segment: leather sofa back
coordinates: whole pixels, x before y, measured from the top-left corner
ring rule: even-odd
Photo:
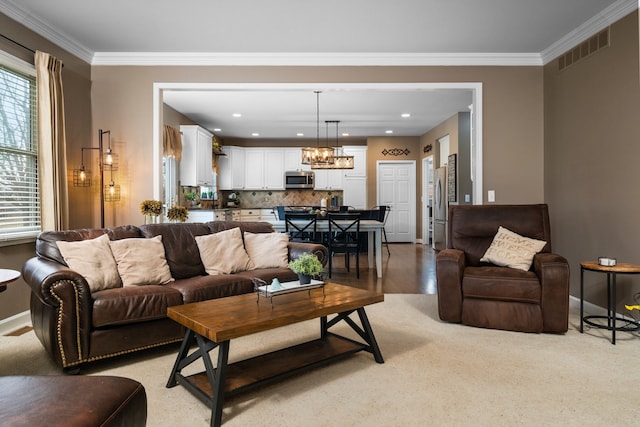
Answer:
[[[520,235],[534,239],[546,241],[547,243],[541,252],[551,252],[551,239],[547,204],[536,204],[534,205],[453,205],[449,207],[448,220],[448,240],[447,247],[451,249],[458,249],[464,251],[467,265],[474,266],[480,265],[480,259],[491,244],[500,225]]]
[[[244,232],[259,233],[275,232],[270,223],[262,222],[215,221],[206,223],[174,223],[152,224],[143,225],[139,227],[131,225],[100,229],[80,229],[64,231],[49,231],[40,233],[36,241],[36,254],[40,257],[66,265],[64,260],[55,242],[59,240],[66,241],[78,241],[96,238],[104,234],[108,234],[111,241],[127,238],[151,238],[161,234],[165,251],[165,255],[173,278],[178,279],[188,278],[206,274],[195,239],[196,236],[206,235],[238,227]]]
[[[66,265],[66,264],[57,246],[56,241],[78,241],[91,239],[99,237],[104,234],[108,234],[111,241],[127,238],[139,238],[143,237],[140,229],[136,226],[128,225],[109,228],[91,228],[61,231],[47,231],[40,233],[36,240],[36,252],[37,256]]]

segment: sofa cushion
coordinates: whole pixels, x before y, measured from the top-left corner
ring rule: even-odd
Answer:
[[[198,276],[186,279],[179,279],[165,286],[180,293],[185,304],[190,303],[203,301],[211,299],[220,298],[249,293],[253,291],[253,284],[250,278],[236,274],[229,275],[210,275]]]
[[[278,267],[287,267],[288,263],[288,246],[289,238],[288,234],[282,233],[256,233],[244,232],[244,243],[246,251],[251,261],[249,269],[256,269]]]
[[[525,237],[500,226],[491,244],[480,261],[483,262],[489,262],[496,265],[519,269],[526,271],[530,269],[534,255],[543,249],[546,244],[545,241],[538,240]]]
[[[176,279],[186,278],[205,274],[205,270],[201,261],[197,245],[195,239],[196,236],[206,235],[211,233],[210,229],[204,224],[200,223],[174,223],[168,224],[151,224],[140,226],[140,229],[143,235],[148,238],[162,235],[162,241],[165,248],[165,255],[173,278]]]
[[[131,225],[110,228],[98,229],[81,229],[62,231],[46,231],[39,234],[36,240],[36,254],[40,257],[63,264],[65,263],[63,258],[56,243],[58,241],[69,241],[69,242],[93,239],[105,234],[109,236],[110,240],[115,240],[125,238],[143,237],[139,228]]]
[[[474,298],[494,300],[520,302],[540,304],[541,298],[541,286],[536,274],[530,271],[525,271],[504,267],[467,267],[464,272],[462,287],[463,298]]]
[[[109,238],[105,233],[97,238],[74,242],[56,241],[59,250],[62,255],[67,266],[83,276],[86,280],[92,292],[104,289],[119,287],[122,285],[115,260],[109,245]]]
[[[162,241],[162,236],[157,236],[152,238],[141,238],[123,239],[109,242],[112,252],[117,264],[117,268],[124,286],[155,285],[162,285],[168,283],[173,280],[170,270],[165,257],[165,251]]]
[[[225,274],[230,274],[240,271],[244,271],[249,268],[250,260],[243,244],[242,233],[239,227],[234,229],[223,231],[209,235],[196,237],[196,243],[198,247],[201,259],[205,267],[205,271],[210,275]]]
[[[148,286],[136,286],[104,290],[93,293],[92,324],[94,328],[142,322],[166,317],[168,307],[183,304],[182,295],[177,290],[165,285],[150,285]]]

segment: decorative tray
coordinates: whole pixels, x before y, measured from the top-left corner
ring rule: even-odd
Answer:
[[[261,279],[255,278],[251,280],[254,284],[254,287],[259,299],[260,296],[268,298],[272,298],[275,296],[302,291],[309,291],[316,288],[323,288],[325,283],[324,281],[312,279],[309,284],[301,285],[299,281],[283,282],[273,290],[274,286]]]

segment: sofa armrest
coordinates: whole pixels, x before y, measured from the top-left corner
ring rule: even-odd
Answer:
[[[299,258],[303,254],[308,253],[315,254],[324,267],[328,262],[328,249],[324,245],[320,244],[300,242],[288,242],[289,261]]]
[[[551,253],[539,253],[534,256],[533,265],[533,269],[539,279],[541,286],[541,304],[543,316],[543,331],[548,332],[565,333],[568,329],[568,318],[570,285],[569,281],[570,271],[569,265],[566,259],[559,255]]]
[[[46,348],[52,355],[58,366],[65,368],[81,363],[88,356],[89,344],[89,333],[91,324],[92,302],[91,292],[87,283],[83,276],[63,265],[43,258],[33,257],[24,264],[22,271],[23,279],[31,287],[31,318],[35,334]]]
[[[436,257],[436,266],[438,307],[440,320],[457,323],[461,322],[462,310],[462,280],[464,275],[465,261],[465,255],[463,251],[454,249],[446,249],[439,252]]]

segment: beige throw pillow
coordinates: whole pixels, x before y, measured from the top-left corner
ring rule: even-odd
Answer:
[[[251,261],[250,269],[272,268],[288,266],[288,246],[289,238],[288,234],[282,233],[254,233],[244,232],[244,238],[245,248]]]
[[[250,261],[249,257],[244,248],[241,229],[237,227],[232,229],[195,237],[200,254],[201,259],[206,271],[210,275],[228,274],[248,270]]]
[[[530,269],[534,255],[542,250],[547,242],[525,237],[520,235],[500,226],[499,229],[490,246],[480,261],[485,262],[489,262],[496,265],[509,267],[526,271]]]
[[[88,240],[71,242],[61,241],[55,241],[65,261],[70,268],[83,276],[86,280],[92,292],[121,286],[121,280],[117,269],[116,262],[112,254],[109,244],[109,236],[105,234],[97,238]]]
[[[162,240],[162,236],[159,235],[152,238],[131,238],[112,241],[109,242],[124,286],[155,285],[162,285],[173,281],[170,270],[165,257],[165,252]]]

